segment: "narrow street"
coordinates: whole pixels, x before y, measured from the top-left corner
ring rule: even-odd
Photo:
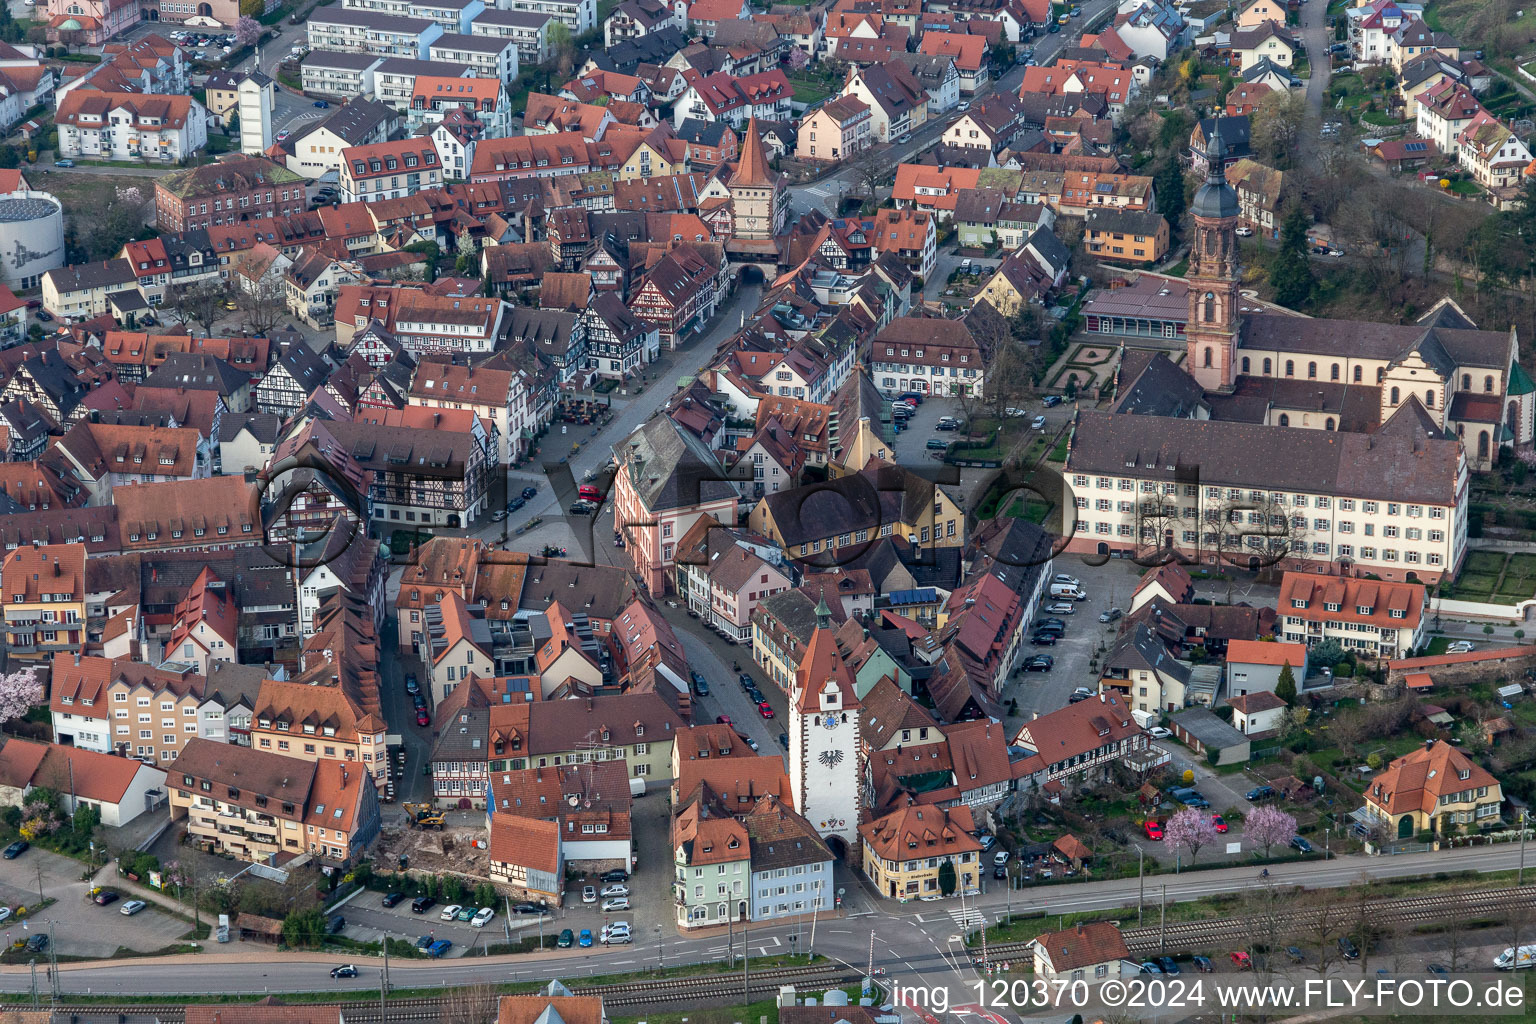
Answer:
[[[1308,124],[1313,130],[1320,120],[1331,76],[1331,61],[1328,50],[1332,42],[1332,32],[1329,25],[1326,0],[1316,0],[1302,5],[1300,19],[1299,33],[1304,44],[1311,69],[1311,76],[1307,83],[1306,98],[1309,117]]]

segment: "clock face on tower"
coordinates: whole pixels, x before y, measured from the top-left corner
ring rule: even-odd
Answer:
[[[837,716],[834,714],[827,714],[823,719],[822,724],[826,729],[831,730],[837,726],[838,722]]]

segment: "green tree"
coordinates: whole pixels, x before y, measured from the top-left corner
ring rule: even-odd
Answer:
[[[76,834],[84,839],[90,839],[101,822],[101,813],[98,805],[81,803],[76,808],[73,818],[73,830]]]
[[[1270,282],[1274,289],[1276,302],[1287,307],[1296,308],[1306,303],[1311,297],[1315,285],[1306,249],[1307,217],[1298,204],[1292,204],[1282,224],[1280,247],[1273,260],[1269,274]]]
[[[457,876],[448,876],[443,880],[442,887],[443,899],[450,903],[460,903],[464,896],[464,884]]]
[[[953,864],[950,860],[946,860],[939,866],[938,877],[938,882],[941,894],[946,897],[953,894],[957,885],[957,875]]]
[[[1345,660],[1345,653],[1341,644],[1336,639],[1326,638],[1314,646],[1310,658],[1315,664],[1330,665]]]
[[[1182,172],[1174,152],[1170,151],[1163,159],[1154,176],[1154,190],[1159,208],[1168,222],[1171,231],[1178,233],[1186,207],[1183,177]]]
[[[323,944],[326,928],[326,920],[322,911],[317,907],[293,912],[284,918],[282,929],[284,943],[291,947],[317,947]]]
[[[1294,703],[1297,693],[1296,684],[1291,664],[1288,660],[1283,663],[1274,692],[1276,696],[1285,701],[1287,705]]]

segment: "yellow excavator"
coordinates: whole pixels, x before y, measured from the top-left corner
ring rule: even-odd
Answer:
[[[429,828],[434,828],[441,832],[444,827],[445,817],[443,812],[429,804],[407,802],[402,805],[407,814],[412,827],[424,829]]]

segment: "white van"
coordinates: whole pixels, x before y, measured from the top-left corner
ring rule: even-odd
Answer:
[[[1052,583],[1049,590],[1050,597],[1079,601],[1085,600],[1087,595],[1077,585],[1062,583]]]
[[[1513,948],[1506,948],[1494,958],[1493,965],[1497,969],[1506,971],[1529,968],[1536,965],[1536,945],[1523,945],[1519,948],[1518,959]]]
[[[1137,709],[1133,709],[1131,713],[1135,721],[1142,729],[1146,729],[1150,728],[1160,720],[1160,714],[1157,712]]]

